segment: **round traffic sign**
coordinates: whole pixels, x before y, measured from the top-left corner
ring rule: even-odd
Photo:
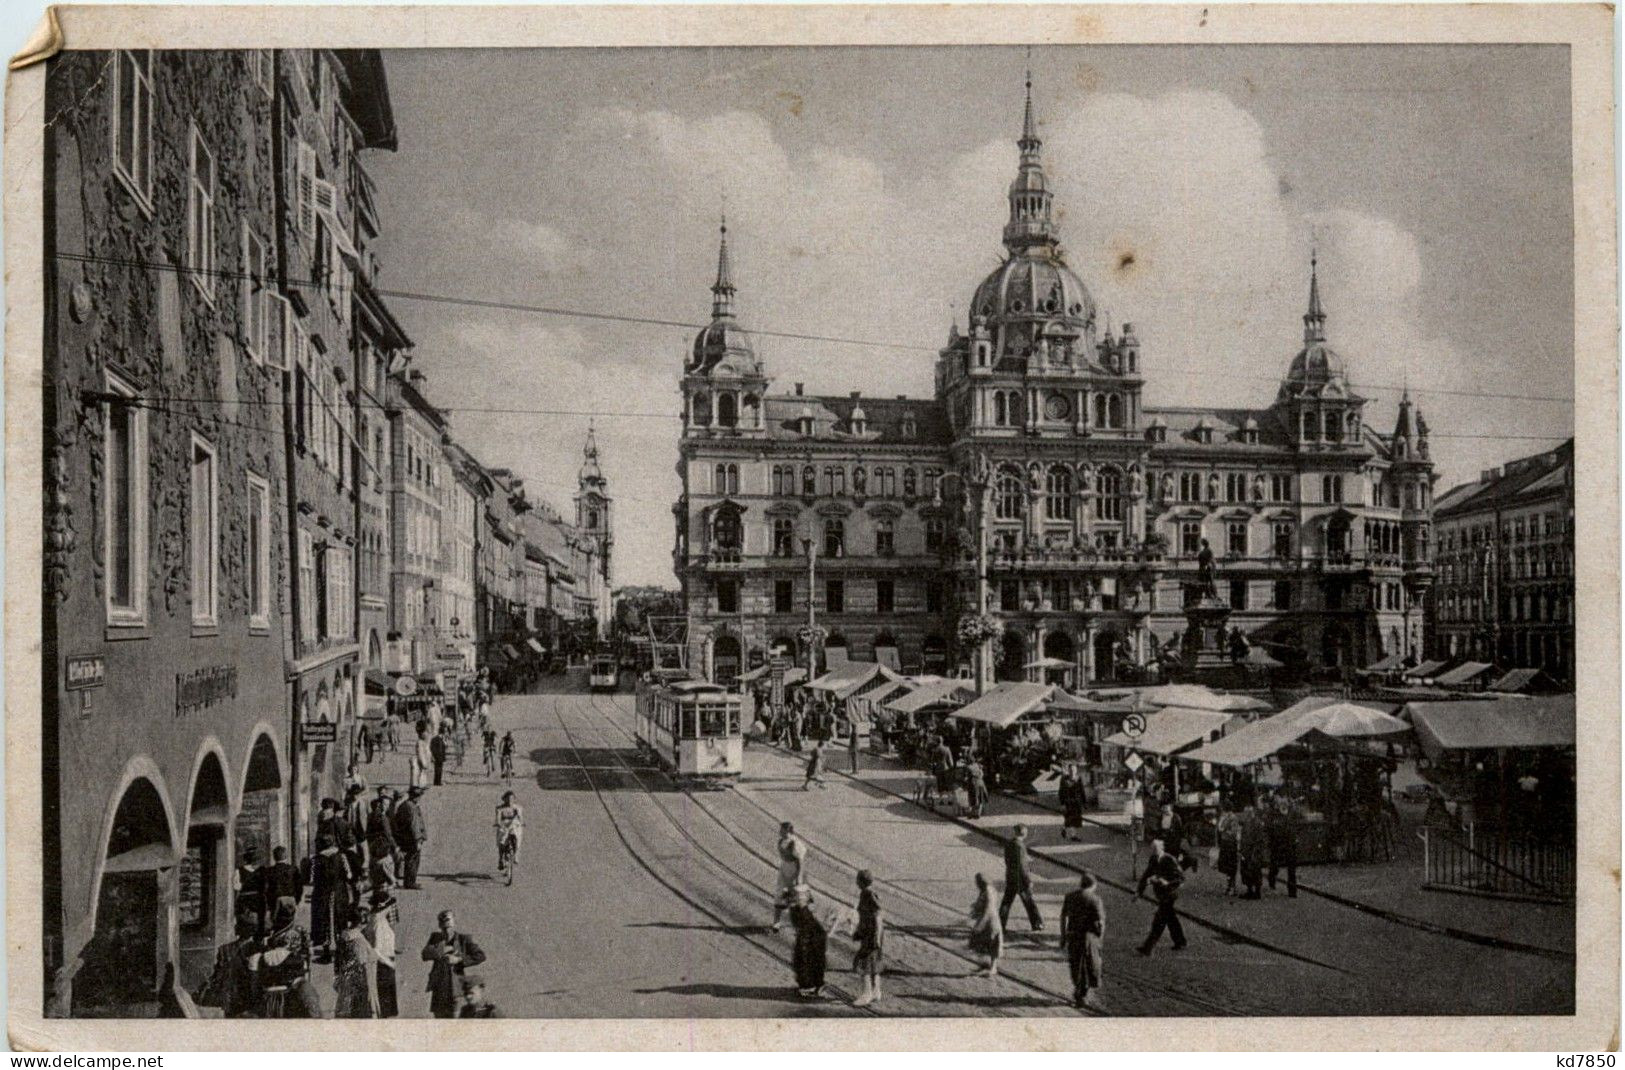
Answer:
[[[1125,716],[1121,726],[1123,733],[1133,739],[1137,739],[1143,735],[1147,724],[1145,715],[1137,712],[1131,712]]]

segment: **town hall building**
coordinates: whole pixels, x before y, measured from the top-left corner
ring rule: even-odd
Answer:
[[[778,393],[738,316],[724,225],[710,323],[700,331],[685,362],[674,563],[687,608],[691,665],[724,680],[780,651],[806,662],[809,599],[822,658],[877,659],[909,672],[949,673],[971,666],[978,630],[997,679],[1039,679],[1063,663],[1073,685],[1122,679],[1181,647],[1189,605],[1205,596],[1226,603],[1229,623],[1255,648],[1322,667],[1363,666],[1391,654],[1420,656],[1431,571],[1432,468],[1426,423],[1407,395],[1391,435],[1372,430],[1329,336],[1314,259],[1301,343],[1271,404],[1255,410],[1148,406],[1141,399],[1146,375],[1157,368],[1128,322],[1115,334],[1062,253],[1029,87],[1001,264],[974,289],[966,331],[955,325],[936,360],[933,398]]]

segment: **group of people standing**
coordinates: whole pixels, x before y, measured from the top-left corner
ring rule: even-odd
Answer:
[[[1277,889],[1280,872],[1285,871],[1287,896],[1296,898],[1298,855],[1296,833],[1298,814],[1294,803],[1284,794],[1266,795],[1237,809],[1226,809],[1217,822],[1217,846],[1215,866],[1227,879],[1225,895],[1259,900],[1266,877],[1271,890]],[[1237,892],[1238,879],[1242,890]]]

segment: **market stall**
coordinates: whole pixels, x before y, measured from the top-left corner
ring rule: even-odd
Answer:
[[[1492,664],[1470,661],[1438,675],[1432,682],[1440,688],[1460,690],[1478,690],[1501,674]]]
[[[1199,844],[1209,843],[1219,815],[1219,795],[1214,784],[1188,771],[1183,777],[1176,756],[1203,743],[1218,740],[1228,730],[1248,723],[1236,714],[1207,710],[1167,707],[1145,718],[1141,729],[1137,721],[1130,724],[1140,731],[1120,731],[1104,739],[1103,762],[1122,769],[1130,781],[1138,781],[1150,796],[1152,786],[1160,787],[1164,798],[1171,800],[1191,842]]]
[[[1296,809],[1295,830],[1299,860],[1305,864],[1373,857],[1385,852],[1392,756],[1378,740],[1393,740],[1409,731],[1409,725],[1378,706],[1347,702],[1328,696],[1312,696],[1271,717],[1240,727],[1220,740],[1179,756],[1183,761],[1218,770],[1224,805],[1237,809],[1253,803],[1257,788],[1266,785],[1293,800]]]
[[[984,763],[995,785],[1018,793],[1030,792],[1035,780],[1059,760],[1063,714],[1053,713],[1047,708],[1057,690],[1053,685],[1024,682],[1005,682],[948,715],[961,728],[954,753],[963,754],[967,749],[986,756]]]
[[[910,692],[881,701],[876,712],[881,731],[871,734],[871,747],[890,745],[905,762],[914,763],[926,754],[925,743],[929,737],[940,734],[942,718],[974,697],[974,687],[971,681],[955,679],[940,679],[920,683]]]
[[[829,671],[804,685],[813,699],[815,716],[807,727],[808,734],[825,738],[843,734],[853,719],[852,700],[879,688],[905,680],[899,673],[877,662],[843,661],[831,664]]]

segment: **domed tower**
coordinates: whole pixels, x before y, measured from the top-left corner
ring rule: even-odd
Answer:
[[[712,286],[713,302],[711,321],[696,336],[684,370],[682,385],[684,397],[684,434],[733,437],[759,437],[765,433],[763,401],[768,382],[747,332],[740,326],[734,311],[735,294],[725,218],[721,226],[716,280]]]
[[[1327,343],[1326,320],[1318,285],[1318,258],[1312,254],[1308,310],[1304,316],[1304,345],[1295,357],[1279,389],[1276,403],[1295,446],[1301,449],[1329,449],[1358,447],[1362,441],[1361,414],[1366,399],[1354,395],[1348,388],[1343,358]]]
[[[576,527],[581,537],[593,548],[594,572],[590,588],[596,607],[597,624],[602,636],[610,623],[610,594],[612,587],[611,554],[613,543],[613,534],[611,514],[612,502],[600,464],[600,455],[593,428],[590,423],[584,449],[584,460],[578,475],[578,490],[574,498],[576,509]]]

